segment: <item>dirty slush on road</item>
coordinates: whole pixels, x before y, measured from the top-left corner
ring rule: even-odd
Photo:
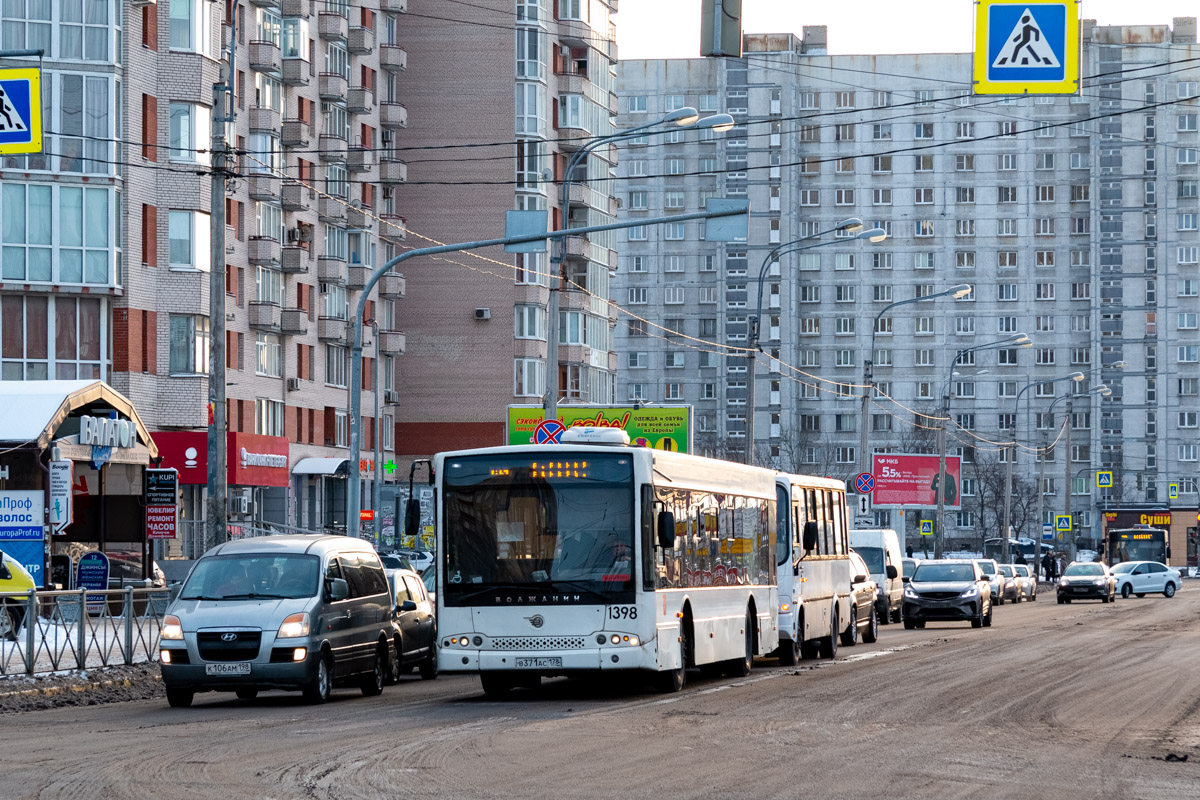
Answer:
[[[85,671],[34,676],[18,676],[0,680],[0,715],[70,706],[86,706],[165,697],[157,663],[99,668]]]

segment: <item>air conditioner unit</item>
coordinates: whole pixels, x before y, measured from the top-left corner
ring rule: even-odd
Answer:
[[[289,243],[301,241],[301,231],[299,227],[292,227],[287,229],[286,238]]]
[[[300,378],[288,378],[286,386],[287,391],[298,391],[300,388]]]
[[[394,390],[386,390],[384,393],[384,399],[385,403],[399,403],[399,392]]]
[[[231,510],[234,515],[246,516],[250,514],[252,504],[250,498],[244,495],[240,495],[231,497]]]
[[[474,311],[474,317],[478,320],[489,320],[491,317],[491,313],[490,308],[476,308]]]

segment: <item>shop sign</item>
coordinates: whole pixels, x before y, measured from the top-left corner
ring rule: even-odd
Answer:
[[[49,487],[50,491],[49,520],[52,534],[59,535],[73,522],[73,461],[51,461],[48,466],[49,470]]]
[[[288,463],[289,445],[287,438],[236,432],[229,432],[227,442],[228,481],[230,485],[286,487],[289,481]],[[170,431],[151,434],[161,455],[161,466],[178,470],[180,485],[205,485],[208,479],[208,434],[201,431]]]
[[[106,447],[116,447],[124,449],[134,448],[137,444],[136,424],[129,420],[86,416],[80,416],[80,423],[79,444]]]
[[[43,569],[45,556],[44,539],[44,493],[40,491],[2,491],[0,495],[0,548],[29,571],[39,586],[43,583]]]
[[[148,539],[175,539],[177,535],[177,515],[178,475],[175,469],[147,469],[145,473],[146,535]]]

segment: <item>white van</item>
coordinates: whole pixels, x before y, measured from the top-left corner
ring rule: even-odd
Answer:
[[[898,623],[902,621],[903,584],[902,579],[902,555],[898,534],[892,529],[859,529],[850,531],[849,538],[851,548],[861,556],[870,570],[871,578],[879,585],[876,610],[879,623],[893,622]]]

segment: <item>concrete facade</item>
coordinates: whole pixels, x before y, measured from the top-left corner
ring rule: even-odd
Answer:
[[[964,541],[999,535],[1004,442],[1018,439],[1016,530],[1037,537],[1035,482],[1042,467],[1045,517],[1063,512],[1068,490],[1082,538],[1098,537],[1098,511],[1107,503],[1168,503],[1169,484],[1179,484],[1181,503],[1194,501],[1198,474],[1196,418],[1197,214],[1197,83],[1195,21],[1185,17],[1168,26],[1109,28],[1083,25],[1083,89],[1077,97],[975,98],[970,95],[970,55],[828,56],[824,28],[807,28],[804,35],[747,35],[744,59],[622,61],[618,126],[628,128],[681,99],[691,106],[712,98],[740,124],[717,141],[648,142],[644,152],[623,157],[619,172],[622,213],[636,218],[699,205],[706,193],[749,197],[753,214],[747,244],[706,244],[693,229],[674,242],[662,231],[617,236],[621,262],[612,293],[618,303],[668,330],[631,323],[618,327],[619,398],[694,404],[700,446],[715,454],[744,457],[749,322],[755,314],[758,272],[772,247],[807,237],[827,245],[790,254],[765,267],[756,410],[758,460],[797,471],[849,478],[867,464],[859,442],[865,421],[873,452],[935,452],[939,410],[949,395],[949,452],[964,455],[963,509],[947,514],[947,536]],[[879,387],[864,422],[859,405],[874,317],[890,303],[926,295],[962,283],[975,287],[966,299],[911,303],[887,312],[875,337],[874,378]],[[881,245],[823,234],[850,216],[890,232]],[[1066,401],[1048,407],[1075,385],[1070,447],[1061,440],[1039,465],[1034,450],[1057,437]],[[981,350],[950,371],[957,352],[1017,333],[1029,333],[1033,348]],[[876,511],[876,522],[914,529],[918,514]],[[1087,381],[1030,388],[1015,407],[1022,386],[1083,371]],[[1113,469],[1115,489],[1096,490],[1092,472]],[[1113,390],[1107,398],[1088,392],[1102,383]]]

